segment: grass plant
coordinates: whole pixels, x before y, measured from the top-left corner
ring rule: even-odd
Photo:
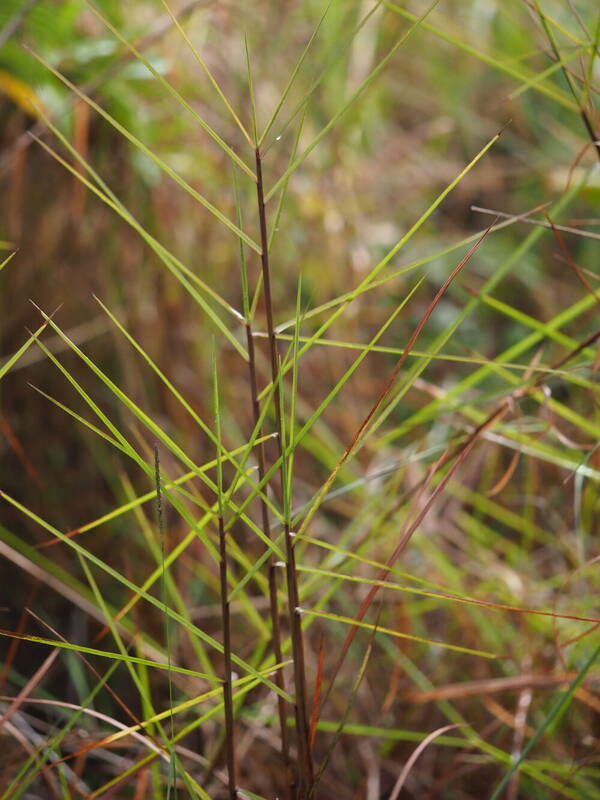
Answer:
[[[0,798],[249,799],[409,798],[600,798],[598,666],[599,351],[597,247],[600,11],[576,0],[315,2],[288,4],[133,3],[130,16],[112,2],[61,0],[61,32],[37,33],[53,4],[14,2],[0,14],[0,88],[20,115],[0,157],[9,200],[0,237],[7,325],[0,420],[7,471],[0,484],[3,589],[0,614],[0,757]],[[27,159],[52,181],[71,218],[32,232],[29,214],[18,214],[20,192],[33,181]],[[76,266],[71,286],[50,277],[11,284],[36,252],[52,266],[64,257]],[[106,52],[98,74],[83,67]]]

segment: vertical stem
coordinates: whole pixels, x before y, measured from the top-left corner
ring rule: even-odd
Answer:
[[[231,679],[232,670],[230,624],[230,606],[228,598],[228,586],[226,536],[224,528],[223,516],[220,514],[218,518],[219,549],[220,555],[220,580],[224,657],[224,670],[223,689],[225,716],[227,764],[228,778],[228,787],[230,800],[236,800],[237,795],[236,786],[235,752],[234,743],[234,724],[233,703]]]
[[[176,757],[174,748],[172,743],[175,738],[173,712],[173,689],[171,667],[170,623],[167,611],[165,562],[166,552],[166,543],[162,489],[160,473],[160,460],[158,444],[154,443],[156,502],[156,510],[159,535],[162,567],[160,586],[160,591],[165,613],[164,617],[165,633],[165,644],[168,662],[168,687],[170,715],[170,736],[169,747],[170,751],[169,770],[169,780],[167,792],[167,798],[171,798],[171,786],[173,787],[175,798],[177,794],[176,771]]]
[[[288,523],[285,527],[287,589],[289,620],[294,668],[296,733],[298,750],[299,796],[302,800],[308,796],[313,780],[313,769],[309,739],[305,666],[301,620],[298,611],[298,588],[293,539]],[[256,147],[257,196],[262,254],[262,271],[272,378],[274,393],[276,424],[278,435],[277,443],[279,458],[283,456],[282,446],[283,432],[281,413],[281,388],[279,362],[276,336],[274,326],[265,202],[260,148]],[[282,461],[282,492],[284,487]]]
[[[281,663],[283,659],[282,655],[279,610],[277,591],[277,571],[274,555],[271,554],[268,567],[268,580],[273,652],[277,663]],[[250,322],[246,321],[246,327],[247,347],[249,356],[249,366],[251,393],[254,423],[258,422],[260,415],[254,341]],[[282,758],[287,772],[290,773],[289,742],[287,728],[287,703],[282,696],[278,694],[278,712],[280,725]],[[264,442],[258,445],[258,458],[259,480],[262,485],[266,471],[266,464]],[[267,505],[264,499],[261,499],[262,526],[265,535],[271,538],[271,531]],[[279,688],[285,689],[283,671],[278,669],[275,679]]]
[[[225,718],[225,738],[228,781],[228,793],[230,800],[237,800],[236,778],[233,699],[232,692],[232,665],[230,609],[228,586],[228,573],[227,546],[223,512],[223,478],[222,455],[221,424],[218,379],[216,352],[213,347],[213,357],[212,361],[214,404],[215,424],[217,439],[217,490],[218,514],[219,565],[224,664],[223,691]]]

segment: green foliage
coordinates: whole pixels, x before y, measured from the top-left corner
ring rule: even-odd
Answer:
[[[588,4],[486,1],[254,3],[243,5],[62,2],[10,0],[0,8],[0,33],[19,21],[0,53],[0,89],[8,116],[1,235],[4,249],[23,248],[0,262],[5,302],[0,430],[9,468],[0,485],[0,551],[17,589],[0,602],[5,608],[0,729],[22,749],[0,782],[0,800],[48,791],[58,797],[313,798],[414,795],[436,798],[600,797],[594,761],[598,635],[597,583],[599,482],[597,227],[599,13]],[[18,139],[31,121],[36,126],[29,150]]]

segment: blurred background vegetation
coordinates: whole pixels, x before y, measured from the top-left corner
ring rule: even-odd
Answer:
[[[401,423],[477,369],[469,359],[493,359],[528,334],[597,289],[600,188],[597,153],[580,112],[583,105],[597,133],[599,11],[593,2],[558,0],[542,3],[567,71],[562,70],[534,4],[524,0],[442,0],[290,178],[271,251],[277,324],[294,317],[298,275],[302,275],[302,307],[313,308],[354,288],[497,131],[503,135],[389,265],[395,271],[422,259],[425,281],[382,343],[403,348],[434,294],[467,250],[450,248],[495,220],[472,206],[518,215],[559,199],[588,175],[558,222],[596,236],[567,235],[568,255],[549,229],[520,252],[532,228],[519,221],[492,234],[437,307],[417,348],[425,352],[499,268],[511,261],[490,302],[478,302],[442,350],[450,359],[434,359],[341,477],[343,487],[411,451],[444,442],[462,402],[486,409],[510,387],[499,368],[459,395],[455,406],[397,436]],[[41,322],[32,300],[56,321],[114,381],[200,464],[215,455],[194,422],[124,340],[94,299],[100,297],[205,420],[211,418],[210,350],[214,329],[188,294],[135,232],[29,137],[30,131],[57,147],[42,118],[47,115],[148,231],[235,308],[242,308],[238,241],[161,170],[50,72],[48,64],[66,76],[232,220],[237,218],[231,161],[160,84],[162,75],[251,167],[253,154],[159,0],[97,1],[96,8],[152,65],[154,76],[82,0],[3,0],[0,6],[0,248],[17,254],[1,273],[0,356],[9,357]],[[328,11],[266,144],[265,181],[270,188],[356,91],[427,3],[293,0],[173,2],[173,10],[247,129],[252,126],[247,47],[260,129],[264,127],[321,15]],[[509,603],[565,609],[552,593],[556,575],[568,582],[597,554],[598,498],[595,479],[586,484],[552,461],[522,458],[504,487],[489,493],[513,466],[513,452],[489,440],[463,469],[460,481],[424,523],[425,535],[407,555],[403,567],[445,585]],[[2,489],[67,533],[126,500],[125,485],[138,494],[150,488],[146,478],[29,385],[33,384],[85,416],[86,410],[42,351],[32,346],[0,383]],[[328,475],[375,399],[398,355],[372,353],[337,401],[321,417],[296,460],[296,501],[305,502]],[[403,643],[373,655],[373,683],[367,677],[353,713],[360,723],[429,731],[444,721],[442,712],[423,704],[393,704],[396,693],[409,690]],[[324,796],[383,797],[414,744],[344,736],[324,785]],[[17,630],[25,606],[37,607],[71,642],[91,639],[98,623],[31,571],[1,559],[0,628]],[[460,761],[448,747],[442,755],[428,755],[402,797],[486,798],[494,771],[479,753]],[[85,545],[139,584],[152,566],[141,523],[126,516],[89,534]],[[366,343],[414,283],[410,272],[360,296],[328,334],[332,339]],[[421,600],[390,606],[388,622],[475,647],[486,621]],[[566,766],[556,779],[567,788],[580,766],[597,763],[598,699],[578,705],[550,756]],[[253,429],[244,365],[227,342],[218,342],[225,426],[232,447]],[[302,362],[297,413],[305,419],[352,361],[353,351],[314,346]],[[536,633],[516,615],[502,623],[503,650],[531,672],[559,664],[550,627]],[[214,600],[216,574],[199,547],[172,570],[189,606],[216,636],[220,621],[201,614]],[[97,383],[58,337],[46,331],[43,342],[148,454],[152,439]],[[378,483],[328,503],[311,535],[335,542],[376,496]],[[424,652],[415,661],[434,685],[499,676],[486,663]],[[460,708],[473,727],[510,752],[514,727],[493,704],[467,697]],[[532,431],[600,470],[594,439],[571,421]],[[548,384],[559,402],[598,424],[597,393],[552,375]],[[86,673],[71,655],[48,681],[45,689],[76,703],[89,688]],[[257,779],[246,766],[244,779],[267,796],[279,778],[268,760],[271,743],[266,735],[255,744]],[[40,545],[49,535],[5,503],[1,527],[29,546]],[[522,356],[522,363],[552,365],[567,353],[565,342],[549,337]],[[564,334],[580,343],[598,327],[598,307],[592,302],[564,327]],[[11,657],[11,670],[28,677],[47,651],[23,643]],[[258,239],[253,183],[239,177],[244,231]],[[45,551],[56,567],[84,580],[70,551],[59,546]],[[395,540],[392,522],[372,543],[370,557],[384,562]],[[514,797],[561,797],[560,790],[535,783],[516,787]],[[568,609],[579,596],[578,613],[595,614],[586,576],[583,593],[568,590]],[[395,492],[412,483],[427,466],[416,462],[404,471]],[[340,715],[353,678],[350,670],[332,706]],[[138,625],[160,639],[160,620],[148,614]],[[268,352],[259,348],[260,383],[269,381]],[[185,525],[169,516],[170,543],[179,540]],[[128,597],[122,587],[107,590],[116,608]],[[251,282],[256,285],[260,260],[248,254]],[[189,745],[210,755],[210,734]],[[521,407],[525,427],[543,408]],[[590,778],[577,797],[598,797]],[[597,365],[587,359],[583,374],[593,381]],[[114,796],[134,797],[131,783]],[[176,475],[176,465],[165,455],[165,470]],[[127,676],[114,683],[127,697]],[[181,662],[194,659],[179,642]],[[316,330],[316,319],[308,319],[303,334]],[[572,261],[588,275],[582,283]],[[319,645],[310,635],[315,664]],[[326,71],[308,99],[308,88]],[[265,326],[260,305],[256,326]]]

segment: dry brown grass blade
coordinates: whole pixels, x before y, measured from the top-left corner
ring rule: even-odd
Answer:
[[[479,213],[491,215],[500,218],[512,221],[520,221],[535,226],[546,228],[551,228],[548,222],[529,218],[529,215],[539,209],[543,208],[548,204],[544,204],[536,209],[520,215],[514,215],[503,212],[474,205],[471,206],[471,210]],[[600,234],[570,226],[562,225],[554,225],[554,229],[569,233],[579,237],[592,239],[597,241],[600,240]]]
[[[425,311],[409,340],[405,349],[371,409],[326,482],[325,487],[329,487],[363,435],[370,423],[390,392],[402,367],[407,359],[426,323],[451,284],[470,260],[493,228],[494,222],[474,244],[465,256],[452,271]],[[459,450],[455,463],[441,482],[431,495],[416,518],[404,531],[396,548],[385,564],[392,566],[429,510],[433,502],[473,447],[478,436],[506,414],[509,406],[505,403],[490,415],[487,420],[475,430]],[[358,629],[354,627],[349,631],[343,644],[320,709],[327,701],[339,671]],[[356,617],[357,621],[362,620],[381,587],[373,586],[361,604]],[[454,456],[445,454],[435,466],[440,467]],[[377,578],[383,580],[389,572],[388,568],[381,571]],[[302,530],[306,527],[303,523]]]
[[[545,214],[546,219],[561,250],[564,259],[574,272],[582,285],[595,299],[597,303],[600,303],[600,298],[595,290],[591,285],[587,279],[584,272],[574,260],[566,243],[563,236],[548,214]]]
[[[516,714],[513,714],[497,701],[492,698],[487,696],[483,696],[480,700],[488,712],[499,722],[503,725],[514,730],[515,734],[519,731],[519,722]],[[536,730],[526,725],[521,730],[529,736],[532,736]],[[524,692],[530,693],[530,689],[526,688]]]
[[[21,639],[16,638],[11,641],[5,657],[4,656],[2,668],[0,671],[0,691],[1,691],[8,676],[16,655]],[[20,615],[16,630],[16,634],[24,635],[27,621],[28,620],[27,609],[23,608]],[[28,602],[30,604],[38,592],[39,584],[35,583]]]
[[[147,797],[147,793],[149,789],[150,774],[150,770],[147,768],[141,770],[137,777],[136,786],[133,798],[133,800],[143,800]]]
[[[59,653],[59,649],[53,649],[26,684],[16,696],[0,718],[0,727],[10,720],[27,699],[31,693],[42,681],[54,663]]]
[[[591,709],[597,714],[600,713],[600,699],[593,694],[587,690],[583,688],[578,688],[575,693],[575,697],[580,700],[583,704],[588,706]]]
[[[33,464],[19,440],[8,420],[4,414],[0,414],[0,432],[5,438],[7,442],[23,466],[29,477],[37,484],[38,488],[44,487],[44,482],[38,471]]]
[[[580,641],[595,631],[600,627],[600,622],[598,622],[581,633],[566,640],[558,643],[558,647],[562,649],[577,642]]]
[[[570,672],[553,675],[545,675],[532,673],[503,678],[494,678],[454,683],[441,686],[431,690],[407,692],[404,696],[405,701],[414,704],[423,704],[448,700],[456,700],[472,696],[487,695],[505,692],[520,691],[526,688],[551,689],[569,684],[577,677],[577,672]],[[585,680],[589,683],[598,682],[599,678],[591,675]]]
[[[455,461],[442,480],[431,494],[422,509],[411,523],[405,528],[395,549],[386,562],[386,568],[381,570],[377,577],[378,580],[384,580],[397,559],[405,548],[414,533],[421,523],[435,501],[474,446],[479,436],[486,430],[504,417],[509,410],[509,405],[506,401],[488,417],[469,437],[457,456]],[[321,708],[322,708],[329,696],[338,673],[359,628],[352,626],[342,646],[340,653],[332,674]],[[377,585],[372,587],[362,602],[355,618],[358,623],[363,619],[381,587]],[[449,455],[444,461],[450,460],[453,455]],[[441,466],[440,462],[436,462]]]
[[[517,468],[521,455],[521,451],[517,450],[514,453],[508,466],[504,473],[492,488],[487,491],[486,494],[489,498],[496,496],[501,493],[511,480]]]
[[[441,735],[449,731],[460,727],[464,727],[467,723],[455,723],[438,728],[427,736],[415,749],[409,758],[397,780],[388,800],[397,800],[408,776],[415,763],[421,754],[431,742]]]
[[[470,435],[464,444],[459,445],[451,454],[442,456],[435,465],[436,471],[450,461],[455,461],[416,517],[404,530],[394,551],[387,561],[387,568],[381,570],[377,577],[378,580],[384,580],[389,571],[428,512],[438,495],[442,492],[460,464],[462,463],[473,447],[481,434],[505,416],[512,407],[513,394],[502,402]],[[358,629],[354,626],[348,633],[335,666],[322,706],[327,701],[335,680]],[[553,367],[557,368],[565,364],[593,342],[600,338],[600,331],[596,331],[558,361]],[[363,619],[381,586],[374,585],[361,604],[355,618],[359,622]],[[521,396],[539,385],[544,380],[542,375],[532,382],[531,387],[517,390],[513,396]],[[538,612],[551,617],[557,616],[551,612]],[[594,618],[586,621],[596,621]]]

